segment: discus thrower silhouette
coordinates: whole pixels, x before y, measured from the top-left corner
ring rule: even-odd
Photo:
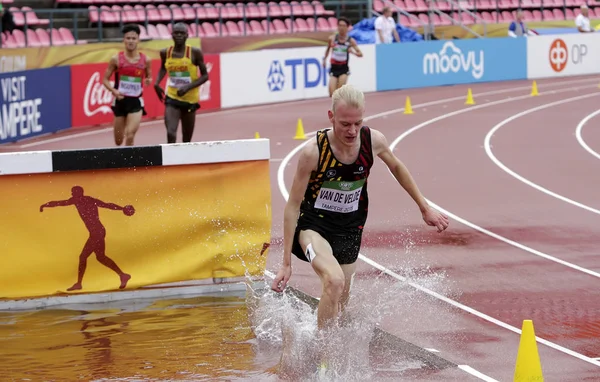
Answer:
[[[80,186],[75,186],[71,188],[72,197],[66,200],[51,201],[40,206],[40,213],[45,208],[74,205],[80,216],[90,235],[83,248],[79,257],[78,278],[76,283],[71,287],[66,290],[69,291],[78,290],[82,289],[82,282],[85,272],[88,258],[94,252],[98,261],[118,274],[121,282],[119,289],[125,288],[131,276],[121,270],[113,260],[106,256],[105,251],[105,243],[106,229],[102,224],[99,217],[99,207],[115,210],[122,210],[125,215],[129,216],[133,215],[135,211],[133,206],[129,205],[122,207],[113,203],[107,203],[92,197],[84,195],[84,189]]]

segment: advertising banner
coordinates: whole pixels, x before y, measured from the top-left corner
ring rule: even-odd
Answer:
[[[161,166],[0,176],[3,197],[0,201],[0,220],[7,223],[0,232],[0,294],[4,299],[54,295],[65,293],[90,293],[109,290],[132,289],[144,286],[217,277],[226,278],[262,274],[266,265],[265,249],[270,241],[271,226],[269,164],[268,160],[241,162]]]
[[[115,97],[102,85],[102,78],[109,62],[106,63],[75,65],[71,67],[72,105],[72,121],[73,127],[84,127],[112,123],[113,117],[111,106]],[[200,88],[200,98],[201,110],[220,108],[220,64],[219,55],[204,55],[205,62],[209,73],[209,80]],[[143,100],[147,114],[144,118],[150,119],[164,116],[164,104],[160,102],[152,85],[144,87]],[[152,75],[155,80],[160,69],[160,59],[152,59]],[[161,84],[165,87],[168,76],[166,75]],[[110,82],[114,85],[114,75]]]
[[[315,98],[328,96],[329,65],[325,69],[322,65],[322,58],[325,52],[325,47],[304,48],[225,53],[221,54],[221,108]],[[348,82],[367,92],[375,90],[375,50],[373,45],[361,45],[360,47],[364,54],[361,58],[351,55],[349,64],[351,73]],[[240,91],[241,83],[246,91]],[[240,69],[240,63],[243,63],[243,70]]]
[[[57,132],[71,127],[70,82],[70,69],[66,67],[61,67],[0,74],[1,99],[0,106],[0,143],[13,142],[45,134]]]
[[[493,38],[491,39],[479,39],[440,41],[425,41],[417,43],[393,44],[382,44],[376,46],[377,86],[377,91],[471,83],[525,79],[527,75],[527,38]]]
[[[109,59],[123,49],[123,42],[114,42],[112,43],[100,43],[28,48],[22,48],[0,49],[0,72],[8,72],[60,66],[66,66],[93,63],[107,63]],[[155,40],[143,41],[138,45],[141,51],[153,59],[159,58],[159,51],[170,46],[174,43],[171,39],[157,39]],[[189,38],[186,44],[196,47],[200,47],[201,43],[199,38]]]
[[[600,72],[600,33],[583,34],[579,33],[577,34],[549,35],[539,36],[528,40],[527,49],[528,60],[527,65],[527,74],[529,79],[533,79],[553,77],[560,77],[576,75],[596,74]]]

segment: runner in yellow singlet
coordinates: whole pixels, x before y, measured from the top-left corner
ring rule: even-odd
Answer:
[[[182,127],[182,142],[191,142],[195,126],[195,113],[200,108],[199,99],[199,87],[208,80],[208,73],[201,50],[187,45],[188,31],[187,26],[182,23],[178,23],[173,26],[172,34],[174,45],[160,51],[161,67],[154,85],[158,98],[166,104],[164,120],[167,132],[167,143],[176,143],[177,130],[180,120]],[[160,85],[163,77],[168,74],[166,97]]]

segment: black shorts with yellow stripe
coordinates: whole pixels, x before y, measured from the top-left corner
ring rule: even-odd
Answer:
[[[199,103],[191,103],[185,102],[171,98],[167,96],[165,98],[165,104],[180,110],[180,111],[187,112],[196,112],[201,107]]]

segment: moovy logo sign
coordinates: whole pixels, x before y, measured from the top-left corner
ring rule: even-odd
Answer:
[[[451,72],[455,73],[462,72],[470,73],[476,79],[480,79],[484,73],[484,50],[478,50],[478,60],[476,51],[463,52],[451,42],[446,42],[443,46],[439,53],[428,53],[423,56],[423,74],[437,74],[441,73],[445,74]]]

